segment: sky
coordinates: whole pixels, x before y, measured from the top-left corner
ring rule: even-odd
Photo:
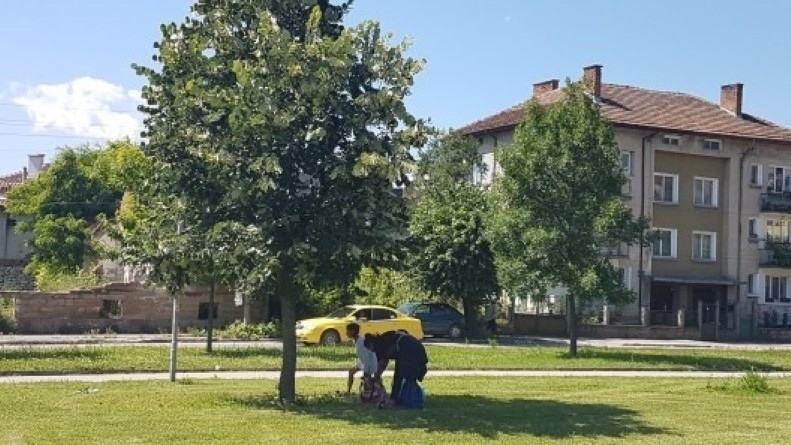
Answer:
[[[393,34],[394,43],[407,37],[412,43],[409,55],[427,60],[426,68],[418,77],[407,104],[413,115],[429,118],[440,128],[456,128],[528,99],[534,83],[554,78],[578,80],[585,65],[603,64],[603,81],[652,89],[686,92],[718,103],[721,84],[744,82],[744,111],[791,128],[791,25],[791,3],[783,0],[740,1],[668,0],[657,2],[626,0],[573,1],[495,0],[357,0],[347,24],[374,19]],[[153,44],[160,37],[159,24],[184,20],[192,0],[28,0],[4,2],[0,20],[2,59],[0,66],[0,174],[21,170],[27,163],[27,154],[44,153],[49,161],[60,147],[103,143],[109,139],[140,134],[143,119],[135,110],[144,81],[129,67],[133,62],[152,66]]]

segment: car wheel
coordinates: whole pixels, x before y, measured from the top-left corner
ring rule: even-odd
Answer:
[[[462,335],[462,330],[460,326],[456,324],[454,324],[450,326],[450,327],[447,334],[450,339],[457,339],[461,337]]]
[[[335,329],[331,329],[323,332],[320,338],[320,344],[324,346],[332,346],[337,345],[340,341],[340,335]]]

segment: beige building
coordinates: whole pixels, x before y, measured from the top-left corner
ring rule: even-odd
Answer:
[[[720,104],[713,103],[685,93],[657,91],[602,82],[602,66],[595,65],[584,68],[584,80],[591,95],[600,105],[602,113],[613,125],[623,164],[629,179],[624,189],[624,200],[636,216],[643,215],[649,218],[658,237],[652,248],[626,247],[611,248],[607,253],[623,271],[625,284],[637,294],[634,303],[617,311],[623,319],[646,324],[678,325],[717,322],[719,328],[741,337],[757,326],[791,325],[791,185],[791,131],[742,111],[743,85],[735,84],[722,86]],[[486,174],[474,173],[474,180],[486,184],[500,172],[493,155],[495,148],[512,145],[514,128],[523,117],[523,103],[461,128],[462,133],[478,138],[488,168]],[[543,104],[558,102],[563,96],[557,79],[534,84],[533,97]]]

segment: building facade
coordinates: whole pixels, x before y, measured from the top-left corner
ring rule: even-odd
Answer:
[[[600,105],[603,116],[612,123],[628,180],[623,190],[624,200],[636,216],[645,216],[651,221],[656,239],[652,247],[614,246],[603,250],[623,273],[625,285],[637,294],[634,303],[619,310],[624,318],[643,324],[712,323],[741,337],[757,326],[791,326],[791,131],[742,111],[743,84],[722,85],[719,105],[684,93],[657,91],[602,82],[602,66],[596,65],[584,68],[584,82],[592,98]],[[524,103],[460,128],[461,133],[478,138],[487,168],[486,173],[474,172],[473,179],[486,185],[500,173],[493,153],[512,144],[515,127],[523,117]],[[533,98],[548,106],[564,98],[557,79],[534,84]]]

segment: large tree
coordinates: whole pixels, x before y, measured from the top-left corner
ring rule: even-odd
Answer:
[[[147,163],[138,146],[126,141],[115,141],[105,147],[85,146],[62,148],[49,167],[37,177],[12,190],[8,198],[8,209],[11,214],[30,216],[29,220],[20,225],[21,230],[34,233],[30,245],[33,251],[32,258],[26,270],[30,275],[75,274],[82,270],[101,253],[93,239],[91,231],[103,217],[112,217],[118,208],[124,191],[140,183],[147,173]]]
[[[503,205],[510,209],[500,236],[511,236],[515,243],[522,246],[521,259],[527,270],[532,270],[539,281],[562,285],[567,289],[570,354],[576,356],[576,301],[606,300],[611,303],[623,303],[632,297],[610,260],[600,254],[602,247],[635,242],[644,226],[643,222],[635,220],[621,197],[621,188],[626,179],[619,162],[619,152],[611,126],[601,115],[598,105],[589,96],[582,85],[576,83],[565,86],[563,101],[543,107],[534,100],[528,104],[524,121],[517,127],[513,146],[499,151],[497,157],[504,170],[499,184]]]
[[[444,299],[461,302],[468,331],[477,332],[477,313],[481,303],[494,296],[499,291],[493,254],[486,236],[485,224],[488,208],[484,190],[471,182],[473,168],[483,169],[484,165],[474,141],[456,134],[450,134],[436,141],[422,157],[416,187],[417,203],[410,222],[410,232],[413,237],[413,245],[409,261],[411,272],[425,290]]]
[[[215,238],[230,240],[218,263],[233,270],[234,284],[251,291],[267,285],[280,300],[283,329],[283,360],[279,388],[281,401],[294,401],[296,364],[295,303],[308,289],[350,284],[362,265],[389,259],[401,244],[406,228],[406,210],[393,185],[405,182],[411,164],[410,147],[424,144],[424,123],[407,112],[404,101],[423,62],[405,57],[405,45],[391,45],[376,23],[368,22],[346,29],[341,22],[350,4],[334,5],[325,0],[198,0],[184,23],[162,25],[162,40],[156,45],[158,68],[135,67],[149,82],[142,92],[147,104],[145,153],[154,159],[158,168],[150,183],[153,196],[176,196],[187,211],[187,232],[214,233]]]

